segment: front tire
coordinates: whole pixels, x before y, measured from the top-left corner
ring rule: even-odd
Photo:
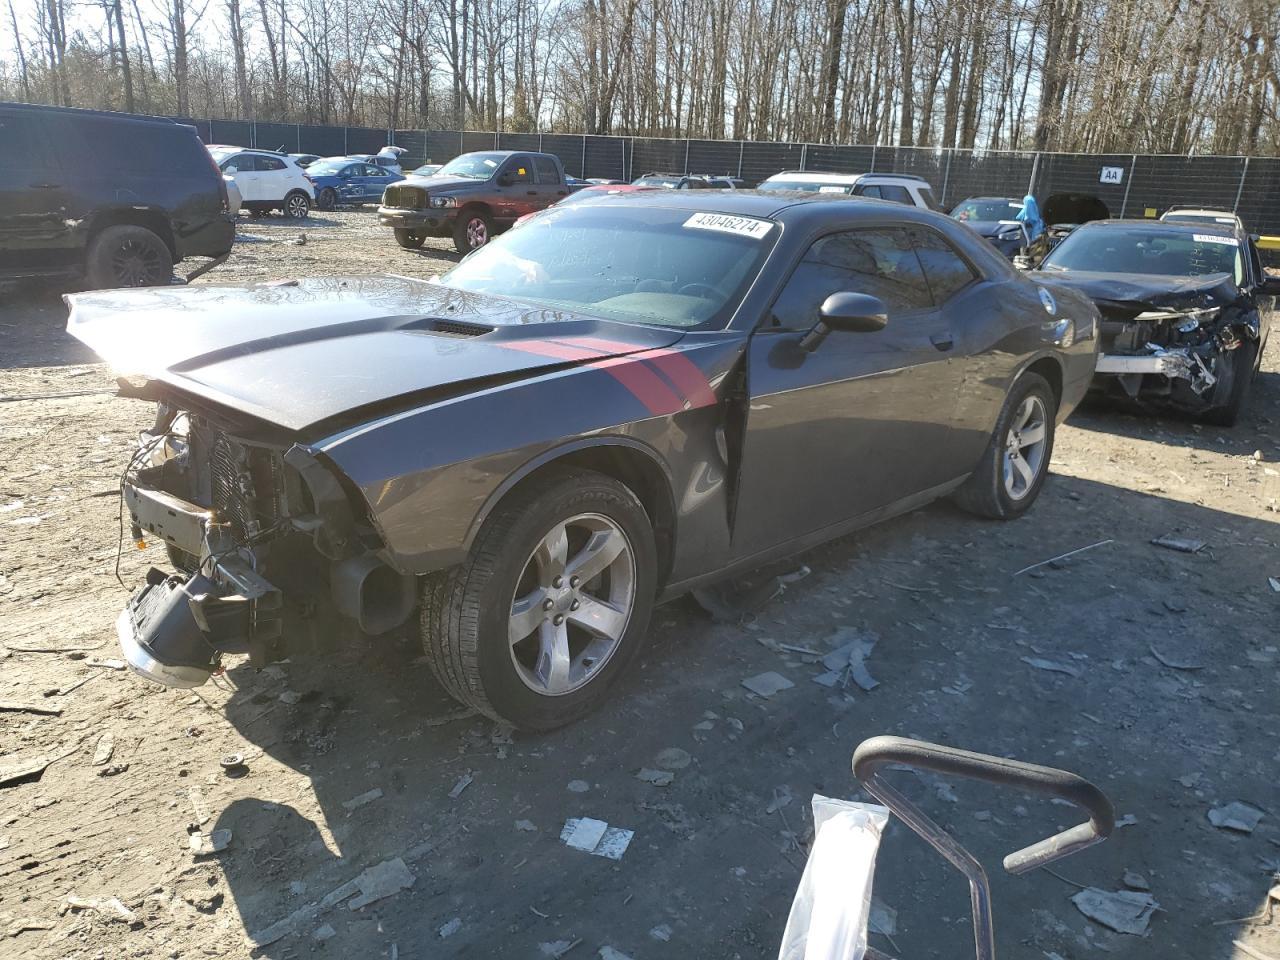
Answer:
[[[493,224],[488,215],[480,209],[462,210],[454,225],[453,236],[456,250],[461,254],[465,255],[487,244],[493,235]]]
[[[1202,422],[1224,427],[1234,427],[1247,406],[1249,396],[1257,365],[1258,353],[1258,344],[1253,341],[1244,341],[1231,355],[1232,368],[1228,394],[1225,403],[1208,411],[1201,416]]]
[[[331,188],[323,188],[317,198],[317,204],[318,208],[324,211],[331,211],[335,209],[337,205],[337,196],[335,191]]]
[[[433,673],[453,698],[495,719],[526,730],[546,731],[571,723],[598,707],[615,681],[638,654],[645,639],[656,587],[656,550],[650,520],[634,492],[616,480],[590,470],[553,468],[514,490],[485,521],[465,562],[424,580],[421,624],[425,653]]]
[[[173,259],[168,247],[160,237],[150,230],[139,226],[122,225],[105,228],[91,241],[86,257],[86,274],[91,286],[98,289],[166,285],[173,275]]]
[[[1014,384],[1007,397],[989,443],[974,473],[954,495],[955,502],[965,510],[986,518],[1008,520],[1017,518],[1027,511],[1038,496],[1047,475],[1053,447],[1057,409],[1057,400],[1049,383],[1040,375],[1028,372],[1023,374]]]
[[[402,248],[409,249],[418,249],[423,246],[426,235],[412,230],[400,228],[395,228],[394,233],[396,241]]]

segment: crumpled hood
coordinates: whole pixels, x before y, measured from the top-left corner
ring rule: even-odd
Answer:
[[[117,290],[68,295],[68,330],[120,373],[160,381],[232,409],[296,432],[333,417],[373,416],[418,402],[430,402],[553,368],[668,346],[681,339],[682,331],[624,324],[402,278],[366,277],[319,279],[223,287],[207,286]]]
[[[1033,279],[1077,290],[1089,297],[1100,306],[1130,306],[1139,312],[1150,310],[1185,310],[1228,305],[1237,301],[1239,293],[1231,277],[1226,274],[1215,274],[1199,277],[1175,277],[1158,275],[1044,270],[1029,274]]]
[[[964,221],[968,226],[985,238],[991,239],[997,237],[1000,233],[1010,230],[1018,230],[1019,225],[1017,221],[1009,220],[1007,221]]]
[[[461,187],[472,187],[489,183],[489,181],[463,177],[433,175],[429,177],[422,177],[412,176],[398,182],[401,186],[410,186],[426,190],[429,194]]]

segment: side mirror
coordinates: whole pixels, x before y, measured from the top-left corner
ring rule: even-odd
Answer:
[[[811,352],[816,349],[831,331],[867,333],[881,330],[886,326],[888,319],[886,305],[879,299],[869,295],[852,292],[839,292],[829,295],[819,308],[819,321],[800,341],[801,348]]]

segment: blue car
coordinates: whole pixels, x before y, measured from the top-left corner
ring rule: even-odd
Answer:
[[[342,204],[357,204],[379,201],[386,186],[404,179],[403,175],[360,159],[348,157],[334,157],[315,161],[307,168],[306,173],[314,184],[317,207],[322,210],[331,210]]]

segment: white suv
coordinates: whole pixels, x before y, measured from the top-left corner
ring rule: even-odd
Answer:
[[[270,151],[247,149],[232,146],[212,145],[207,148],[224,175],[233,178],[242,198],[242,207],[259,216],[278,208],[287,217],[301,219],[307,217],[315,198],[314,188],[310,179],[291,157]]]
[[[756,188],[762,191],[792,191],[830,193],[871,197],[934,210],[941,210],[927,181],[915,175],[866,173],[860,174],[827,173],[808,171],[783,171],[768,178]]]

